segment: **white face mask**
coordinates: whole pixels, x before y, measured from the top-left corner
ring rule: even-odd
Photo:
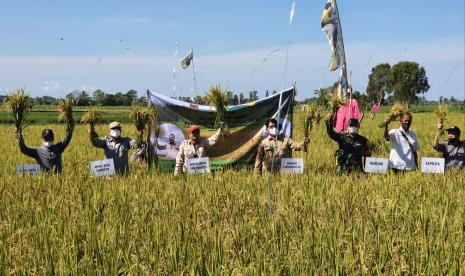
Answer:
[[[349,132],[352,133],[358,133],[359,129],[358,127],[348,127]]]
[[[274,126],[273,128],[269,128],[268,131],[268,133],[272,136],[276,136],[276,129]]]
[[[111,129],[110,132],[110,136],[114,138],[118,138],[121,134],[121,131],[117,129]]]
[[[42,144],[46,147],[51,147],[53,144],[53,142],[45,142]]]

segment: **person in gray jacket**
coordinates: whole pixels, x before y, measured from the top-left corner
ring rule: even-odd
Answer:
[[[72,135],[74,128],[74,123],[69,123],[67,127],[66,133],[62,141],[54,144],[54,134],[52,129],[44,129],[41,136],[43,141],[43,145],[41,147],[31,148],[25,145],[25,143],[21,131],[18,129],[15,130],[16,137],[18,142],[21,153],[26,155],[35,159],[40,166],[41,170],[46,172],[61,173],[62,171],[62,161],[61,157],[64,151],[67,147],[72,139]]]
[[[142,139],[133,140],[127,137],[121,137],[122,128],[120,122],[113,122],[109,124],[109,136],[100,139],[92,126],[89,130],[89,135],[92,145],[98,148],[104,149],[104,154],[106,159],[113,159],[116,174],[118,174],[127,176],[129,173],[128,150],[132,148],[134,149],[139,147],[137,141]],[[141,138],[143,134],[141,130],[138,133],[138,138]]]

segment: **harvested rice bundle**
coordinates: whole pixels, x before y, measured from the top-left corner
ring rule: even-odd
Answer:
[[[306,107],[304,119],[304,137],[306,140],[309,136],[309,131],[313,128],[313,124],[318,115],[317,116],[319,106],[310,101]],[[307,152],[307,144],[305,144],[304,147],[304,152]]]
[[[91,125],[89,126],[93,127],[100,122],[101,118],[101,112],[98,108],[97,106],[91,106],[81,119],[81,123],[85,123]]]
[[[220,85],[214,85],[208,90],[206,97],[206,103],[216,108],[215,128],[221,127],[221,134],[225,136],[229,134],[229,131],[227,127],[226,114],[227,110],[228,100],[227,91],[221,89]],[[222,127],[222,121],[225,124]]]
[[[69,99],[63,99],[58,102],[58,113],[59,111],[58,120],[59,122],[63,122],[65,121],[70,125],[74,125],[74,119],[72,113],[73,102]]]
[[[439,104],[436,109],[435,113],[438,120],[438,123],[443,124],[444,124],[446,116],[447,116],[448,110],[448,105],[444,104]],[[443,127],[440,131],[441,135],[442,134],[444,133],[444,129]]]
[[[337,91],[334,91],[329,101],[329,108],[331,113],[333,113],[337,112],[340,107],[344,105],[345,105],[345,101],[338,95]]]
[[[444,123],[446,117],[448,112],[448,105],[444,104],[439,104],[436,109],[435,113],[437,117],[439,123]]]
[[[31,110],[33,106],[32,100],[27,94],[24,89],[20,88],[10,93],[4,102],[4,105],[10,113],[14,119],[16,128],[20,131],[24,129],[28,125],[26,121],[28,114]]]
[[[149,122],[151,118],[149,109],[146,107],[144,107],[139,104],[134,104],[132,109],[129,115],[130,119],[133,120],[137,130],[139,131],[143,131]]]
[[[387,122],[382,122],[379,126],[380,128],[384,128],[388,123],[397,119],[403,114],[407,112],[408,110],[408,105],[405,103],[399,102],[395,102],[395,103],[391,108],[389,115],[385,118],[389,121]]]

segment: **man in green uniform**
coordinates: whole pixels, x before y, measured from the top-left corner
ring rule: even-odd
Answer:
[[[363,171],[363,162],[362,158],[371,156],[371,150],[367,139],[363,136],[359,134],[359,123],[358,119],[354,118],[349,119],[347,132],[338,133],[334,131],[332,119],[335,116],[331,116],[329,120],[326,121],[327,132],[330,138],[339,143],[339,148],[335,153],[338,169],[338,174],[340,175],[344,172]]]

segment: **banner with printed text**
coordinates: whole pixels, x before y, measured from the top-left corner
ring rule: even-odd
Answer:
[[[211,170],[227,167],[253,166],[258,145],[263,138],[267,136],[265,128],[265,123],[268,118],[278,118],[278,111],[280,115],[279,125],[280,129],[280,135],[292,137],[292,117],[295,91],[294,87],[256,101],[227,107],[226,120],[229,131],[228,135],[220,137],[215,144],[208,148],[207,155],[210,159]],[[201,136],[207,138],[213,135],[218,129],[214,129],[216,114],[214,107],[186,102],[147,91],[148,104],[155,107],[158,120],[157,129],[151,131],[149,140],[153,149],[152,153],[157,155],[161,170],[174,170],[176,158],[181,142],[188,138],[187,129],[190,125],[195,124],[201,126]]]

